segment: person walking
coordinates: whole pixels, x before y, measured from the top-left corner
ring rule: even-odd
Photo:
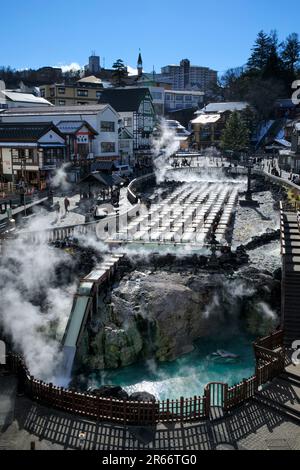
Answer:
[[[64,205],[66,214],[70,212],[69,211],[70,201],[69,200],[66,196],[64,200]]]

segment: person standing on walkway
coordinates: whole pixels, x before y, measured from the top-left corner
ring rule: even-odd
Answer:
[[[56,213],[56,221],[54,222],[58,222],[60,217],[60,205],[59,201],[57,201],[54,206],[54,209]]]
[[[66,214],[70,212],[69,211],[70,201],[69,200],[66,196],[64,200],[65,212]]]

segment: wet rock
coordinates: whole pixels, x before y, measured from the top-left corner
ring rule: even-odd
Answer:
[[[127,393],[122,387],[118,386],[108,385],[104,385],[97,389],[95,389],[90,392],[89,393],[93,395],[100,396],[98,397],[113,398],[123,400],[127,400],[129,397]]]
[[[147,392],[136,392],[132,394],[131,394],[129,398],[129,400],[135,401],[146,402],[156,401],[156,397],[153,395]]]
[[[276,269],[273,273],[273,278],[278,281],[281,281],[282,279],[282,268],[280,268]]]
[[[276,312],[280,310],[280,281],[276,280],[271,272],[262,271],[247,264],[238,270],[211,272],[194,268],[174,272],[164,269],[153,272],[146,266],[129,274],[114,287],[111,293],[111,303],[109,312],[103,314],[103,307],[98,311],[101,319],[101,330],[90,339],[83,335],[78,355],[80,362],[90,369],[97,370],[121,368],[152,357],[161,362],[169,362],[194,350],[194,341],[214,334],[217,328],[234,327],[241,321],[254,335],[269,328],[277,318]],[[244,247],[239,247],[238,254],[229,252],[221,255],[224,263],[238,263],[235,258],[248,256]]]

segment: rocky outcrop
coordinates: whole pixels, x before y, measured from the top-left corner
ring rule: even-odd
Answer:
[[[217,328],[234,327],[241,322],[253,334],[266,334],[278,320],[276,311],[280,305],[280,282],[273,278],[272,273],[260,271],[254,268],[247,267],[234,274],[222,274],[210,273],[205,270],[174,272],[164,270],[152,271],[136,271],[126,275],[112,291],[106,302],[100,305],[98,327],[89,328],[82,341],[79,349],[78,360],[81,365],[94,370],[115,369],[131,365],[143,359],[152,358],[162,362],[171,361],[193,350],[195,340],[214,334]]]
[[[156,397],[153,395],[147,392],[136,392],[132,394],[131,394],[129,398],[129,400],[134,401],[147,402],[156,401]]]
[[[93,395],[105,398],[113,398],[121,400],[128,400],[129,396],[125,390],[121,387],[119,386],[105,385],[101,387],[100,388],[89,391],[90,394]]]

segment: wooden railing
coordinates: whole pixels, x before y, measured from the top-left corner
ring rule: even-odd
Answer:
[[[99,222],[97,221],[84,224],[80,224],[68,226],[52,228],[47,229],[38,231],[18,232],[17,234],[19,238],[33,242],[37,242],[41,241],[46,242],[51,242],[63,240],[67,237],[76,237],[76,235],[85,235],[91,233],[96,233],[97,225]]]
[[[29,398],[43,405],[96,420],[127,424],[150,425],[161,422],[165,423],[190,422],[208,419],[213,408],[219,408],[226,412],[252,398],[260,386],[272,380],[284,370],[283,332],[280,331],[256,342],[254,346],[256,361],[256,370],[255,375],[231,387],[223,383],[211,383],[206,386],[203,396],[195,396],[191,398],[182,398],[175,400],[169,400],[145,402],[126,400],[119,400],[112,398],[106,398],[63,388],[38,380],[31,376],[22,358],[14,354],[9,354],[7,358],[7,368],[18,376],[18,384],[19,390],[26,394]]]

